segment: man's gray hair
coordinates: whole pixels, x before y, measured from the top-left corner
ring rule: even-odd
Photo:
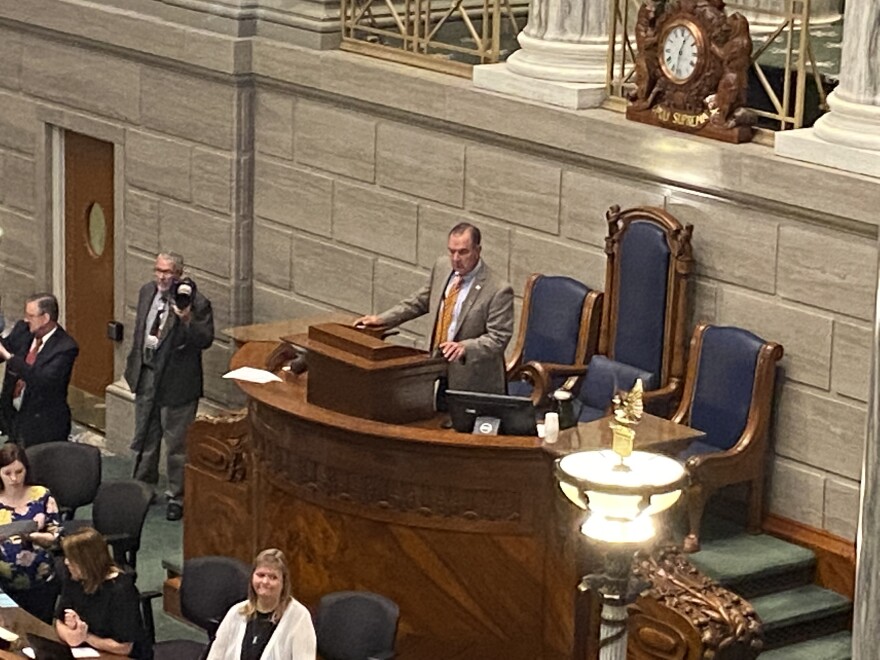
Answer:
[[[48,314],[52,322],[57,322],[59,317],[59,305],[56,297],[50,293],[36,293],[26,298],[26,303],[36,302],[38,310],[41,314]]]
[[[183,273],[184,267],[184,258],[179,253],[173,252],[160,252],[157,257],[171,262],[175,275],[179,275]]]

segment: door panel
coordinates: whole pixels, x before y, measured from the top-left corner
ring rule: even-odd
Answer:
[[[72,377],[72,386],[103,399],[105,387],[112,381],[114,344],[106,336],[107,323],[113,320],[114,304],[114,188],[113,173],[114,165],[113,144],[68,131],[64,133],[65,264],[65,308],[66,328],[79,344],[80,352]]]

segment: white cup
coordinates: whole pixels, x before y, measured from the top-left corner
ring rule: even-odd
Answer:
[[[544,441],[549,444],[553,444],[557,442],[559,435],[559,420],[558,413],[554,412],[549,412],[545,414],[544,423]]]

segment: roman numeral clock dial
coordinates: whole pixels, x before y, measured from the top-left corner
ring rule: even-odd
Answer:
[[[669,79],[676,83],[682,83],[690,79],[695,73],[700,55],[696,35],[689,25],[681,23],[671,27],[666,33],[662,43],[661,60],[661,66]]]

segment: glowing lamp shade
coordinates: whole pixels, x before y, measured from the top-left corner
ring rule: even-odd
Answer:
[[[558,460],[556,470],[561,490],[572,503],[591,513],[581,529],[582,533],[589,538],[611,543],[642,543],[652,538],[655,532],[652,516],[669,508],[679,499],[687,478],[683,465],[671,458],[651,453],[635,451],[625,460],[611,450],[575,452]]]

